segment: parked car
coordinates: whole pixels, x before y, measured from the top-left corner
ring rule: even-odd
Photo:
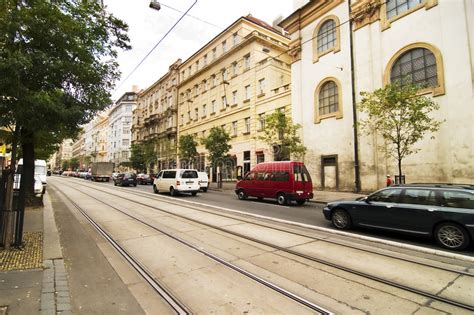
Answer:
[[[141,185],[145,185],[149,184],[153,185],[153,179],[149,176],[151,175],[141,173],[137,175],[137,183]]]
[[[180,193],[189,193],[195,196],[200,189],[197,170],[193,169],[170,169],[168,170],[162,170],[157,176],[154,180],[153,185],[153,189],[155,193],[162,192],[169,192],[172,197]]]
[[[208,175],[206,172],[198,172],[198,181],[200,186],[200,190],[207,192],[209,186],[209,182]]]
[[[305,166],[302,162],[290,161],[281,161],[279,162],[269,162],[257,164],[252,170],[245,175],[243,179],[238,181],[236,185],[235,192],[240,200],[244,200],[250,197],[256,197],[259,199],[269,198],[276,199],[279,205],[284,205],[293,200],[297,202],[297,204],[302,205],[308,200],[313,198],[313,188],[310,175]]]
[[[326,219],[331,221],[337,229],[348,229],[354,226],[366,227],[435,238],[438,244],[445,248],[456,250],[462,250],[469,246],[474,237],[474,185],[424,184],[409,184],[405,185],[397,185],[382,189],[366,197],[353,201],[340,201],[328,203],[323,212]]]
[[[132,173],[119,173],[114,180],[114,185],[117,186],[117,185],[122,186],[131,186],[129,185],[137,186],[137,183],[136,174]]]

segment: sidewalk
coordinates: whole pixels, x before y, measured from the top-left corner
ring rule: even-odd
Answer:
[[[326,203],[340,200],[355,199],[359,197],[366,196],[365,194],[347,192],[329,191],[319,190],[313,190],[314,197],[310,202],[322,203],[326,204]],[[228,192],[232,191],[233,192],[235,188],[235,182],[223,182],[222,188],[217,188],[217,183],[210,183],[209,190],[216,191],[224,191]]]

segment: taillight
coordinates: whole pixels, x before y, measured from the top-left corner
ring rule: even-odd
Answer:
[[[177,181],[176,184],[178,187],[180,185],[180,181]]]

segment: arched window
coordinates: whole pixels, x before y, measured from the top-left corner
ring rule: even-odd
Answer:
[[[333,81],[328,81],[322,85],[321,89],[319,93],[319,115],[325,115],[337,112],[338,108],[338,89],[336,83]]]
[[[386,3],[386,9],[387,19],[390,19],[403,13],[419,5],[424,1],[422,0],[388,0]]]
[[[436,60],[434,54],[429,50],[425,48],[416,48],[408,51],[403,54],[396,60],[391,69],[390,78],[391,82],[409,83],[413,83],[423,88],[438,86],[437,71]]]
[[[327,78],[321,82],[316,90],[315,97],[316,104],[315,123],[319,123],[321,119],[327,118],[331,117],[342,118],[341,103],[341,96],[340,85],[335,78]]]
[[[413,43],[399,50],[390,60],[387,65],[384,76],[384,83],[386,84],[398,82],[402,84],[412,83],[418,85],[421,89],[421,94],[429,93],[433,93],[433,96],[443,95],[445,93],[444,86],[444,78],[443,63],[441,53],[435,46],[425,43]]]
[[[334,47],[336,42],[336,32],[335,25],[336,25],[334,20],[331,19],[323,23],[318,32],[317,39],[317,50],[318,54],[324,53],[325,52]]]
[[[336,52],[340,51],[340,42],[339,25],[339,21],[337,17],[333,15],[328,16],[321,21],[315,29],[313,36],[314,36],[313,45],[313,62],[317,62],[320,57],[330,52]]]

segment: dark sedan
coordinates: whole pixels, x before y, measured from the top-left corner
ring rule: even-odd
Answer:
[[[348,229],[354,226],[373,228],[428,237],[434,237],[438,244],[448,249],[461,250],[469,246],[474,237],[474,185],[424,184],[412,184],[408,185],[399,185],[382,189],[364,198],[353,201],[340,201],[328,203],[323,212],[326,219],[331,221],[337,229]]]
[[[150,175],[146,174],[138,174],[137,177],[137,183],[141,185],[148,185],[148,184],[152,185],[153,184],[153,180]]]
[[[132,186],[137,186],[137,183],[136,174],[132,173],[119,173],[114,180],[114,185],[117,186],[117,185],[122,186],[129,186],[134,185]]]

